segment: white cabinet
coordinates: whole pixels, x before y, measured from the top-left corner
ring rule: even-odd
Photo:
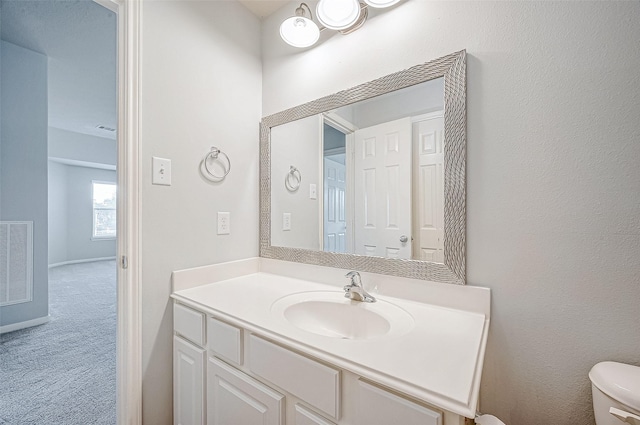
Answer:
[[[174,393],[174,425],[200,425],[205,423],[205,407],[204,392],[205,388],[204,375],[204,364],[206,356],[205,350],[192,344],[179,336],[174,336],[173,363]]]
[[[243,328],[211,316],[184,305],[176,304],[174,328],[174,425],[183,425],[421,425],[460,425],[464,423],[464,417],[445,411],[440,411],[378,386],[375,382],[365,381],[357,374],[291,349],[284,344],[278,344]]]
[[[235,424],[250,425],[284,425],[284,396],[245,374],[217,359],[210,357],[208,362],[207,381],[207,389],[208,395],[207,399],[208,425],[231,425]]]

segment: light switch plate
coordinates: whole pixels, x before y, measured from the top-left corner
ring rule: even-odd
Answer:
[[[230,234],[230,212],[217,212],[217,235],[225,235]]]
[[[283,213],[283,217],[282,230],[285,231],[290,231],[291,229],[291,213]]]
[[[163,158],[156,157],[152,157],[152,184],[159,185],[171,185],[171,160]]]

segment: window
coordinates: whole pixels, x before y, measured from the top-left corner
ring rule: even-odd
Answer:
[[[116,185],[112,183],[98,182],[92,182],[93,188],[93,238],[100,239],[108,239],[116,237]]]

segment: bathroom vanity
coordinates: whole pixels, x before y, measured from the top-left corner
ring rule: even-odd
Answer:
[[[489,289],[465,286],[466,184],[466,52],[459,51],[262,118],[260,125],[260,258],[173,272],[174,328],[174,420],[175,424],[266,425],[458,425],[475,416],[490,315]],[[377,299],[374,304],[345,298],[347,272],[360,271],[365,290]]]
[[[354,301],[344,297],[345,270],[262,258],[253,258],[239,261],[173,272],[174,350],[174,424],[250,425],[254,424],[323,425],[331,424],[362,425],[382,424],[460,425],[475,415],[489,322],[490,292],[485,288],[442,284],[370,273],[361,274],[365,288],[378,299],[374,304]]]

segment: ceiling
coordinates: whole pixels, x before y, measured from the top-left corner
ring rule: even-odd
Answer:
[[[116,14],[90,0],[39,1],[29,0],[2,0],[0,35],[3,40],[48,56],[49,126],[91,135],[115,139],[115,132],[96,128],[100,126],[115,128],[117,124],[116,85]]]
[[[48,84],[49,126],[86,134],[115,139],[115,132],[96,128],[101,125],[115,129],[117,124],[116,80],[116,14],[90,0],[2,0],[0,12],[0,33],[2,40],[48,56]]]
[[[237,0],[245,6],[254,14],[261,19],[268,16],[285,5],[292,2],[286,0]]]
[[[115,129],[117,125],[116,38],[116,14],[90,0],[0,0],[0,35],[2,40],[48,56],[48,66],[49,126],[85,134],[115,139],[115,132],[97,128],[101,126]],[[260,19],[264,18],[290,2],[283,0],[238,0]]]

